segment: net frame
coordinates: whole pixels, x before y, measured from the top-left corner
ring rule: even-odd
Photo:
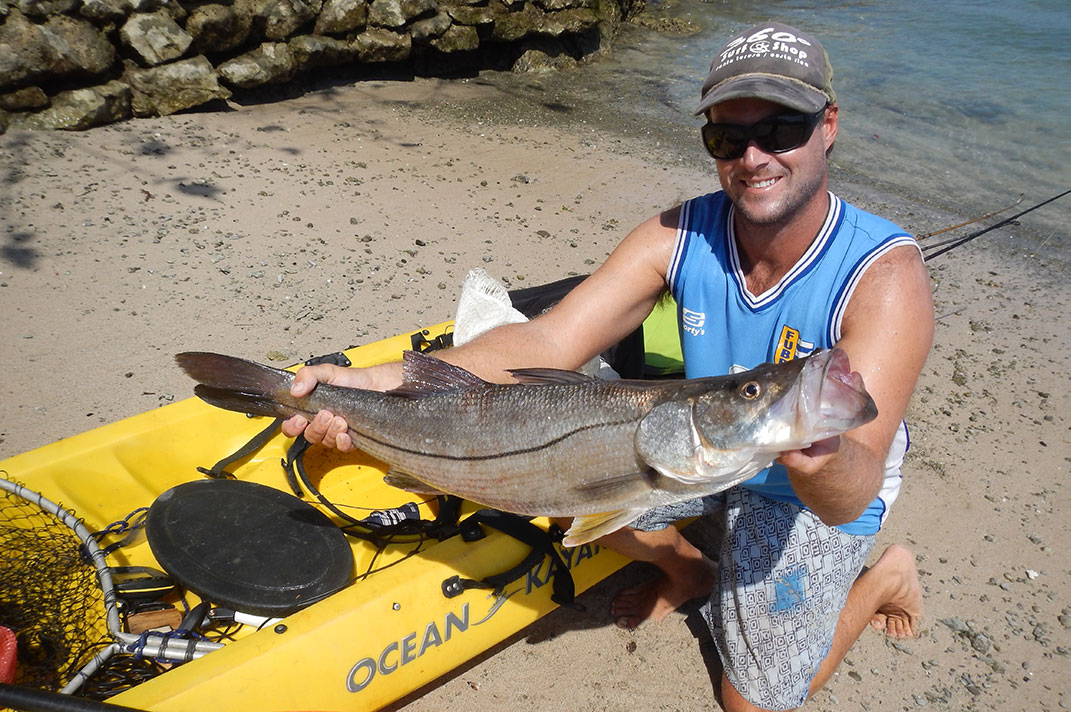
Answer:
[[[78,539],[95,570],[98,584],[102,592],[108,633],[115,640],[97,652],[59,691],[64,694],[74,694],[113,654],[120,653],[178,663],[191,661],[220,648],[224,644],[198,639],[189,639],[162,633],[131,634],[123,631],[118,606],[118,597],[106,555],[80,518],[72,511],[54,502],[43,495],[19,483],[0,477],[0,489],[39,508],[68,528]]]

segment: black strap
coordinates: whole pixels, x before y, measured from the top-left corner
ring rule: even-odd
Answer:
[[[198,471],[212,478],[227,478],[234,479],[235,475],[226,471],[226,467],[261,448],[274,434],[284,419],[277,418],[236,451],[218,462],[211,468],[196,467]],[[325,363],[346,367],[351,365],[350,361],[341,351],[307,359],[303,364],[309,366]],[[287,470],[288,480],[294,492],[299,498],[302,494],[291,472]],[[304,437],[298,439],[304,442]],[[288,458],[292,455],[288,451]],[[309,443],[305,442],[305,448]],[[292,446],[291,452],[295,451]]]
[[[462,500],[454,496],[439,497],[439,513],[434,521],[408,520],[382,527],[376,526],[347,514],[324,497],[308,478],[303,465],[303,456],[310,443],[299,434],[281,462],[292,491],[299,498],[308,492],[333,513],[348,523],[342,529],[354,535],[354,528],[372,531],[358,535],[384,544],[389,536],[400,533],[420,533],[443,540],[460,532],[466,541],[475,541],[485,536],[479,525],[484,524],[500,531],[528,545],[532,549],[521,562],[506,571],[479,580],[465,579],[455,576],[442,582],[442,591],[448,597],[453,597],[470,588],[488,588],[498,591],[541,563],[544,557],[550,556],[553,580],[552,600],[561,605],[574,605],[575,585],[571,575],[552,543],[561,536],[554,526],[549,533],[537,527],[523,516],[482,508],[459,524],[458,519]],[[198,471],[210,477],[236,477],[224,468],[262,447],[277,431],[283,419],[275,420],[234,453],[216,463],[212,468],[197,467]],[[431,338],[428,329],[410,335],[412,349],[424,353],[448,347],[452,344],[452,333],[444,333]],[[352,365],[343,353],[339,352],[307,360],[306,365],[329,363],[341,366]]]
[[[481,509],[460,523],[462,537],[468,542],[485,536],[478,525],[487,525],[528,545],[531,549],[527,556],[515,566],[503,572],[486,577],[480,580],[466,579],[456,575],[442,581],[442,591],[446,597],[451,598],[460,595],[463,591],[474,588],[491,589],[500,594],[505,586],[519,578],[540,564],[545,557],[550,556],[553,581],[552,601],[561,605],[579,608],[575,602],[575,584],[570,572],[553,544],[559,533],[555,526],[549,531],[545,531],[531,523],[528,518],[491,509]]]
[[[196,467],[198,471],[212,478],[226,478],[235,479],[235,475],[229,472],[225,468],[259,449],[273,436],[282,423],[283,418],[277,418],[245,444],[232,454],[222,459],[210,468]]]
[[[430,330],[422,330],[419,332],[414,333],[410,336],[411,346],[411,350],[421,353],[426,353],[447,348],[453,345],[453,332],[445,332],[429,339],[430,334]]]

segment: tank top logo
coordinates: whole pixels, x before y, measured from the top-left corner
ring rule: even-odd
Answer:
[[[706,333],[704,328],[706,317],[705,312],[698,312],[682,307],[682,326],[684,331],[695,336],[702,335]]]
[[[814,343],[801,340],[799,331],[787,325],[783,325],[774,358],[774,363],[780,363],[790,361],[796,358],[801,358],[808,355],[814,351]]]

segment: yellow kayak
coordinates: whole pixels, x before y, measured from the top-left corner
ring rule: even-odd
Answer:
[[[123,572],[157,570],[173,574],[175,590],[151,578],[141,589],[159,585],[163,595],[147,604],[152,592],[125,590],[115,615],[106,610],[99,588],[93,592],[90,652],[74,662],[59,685],[78,695],[93,687],[93,678],[126,658],[166,658],[153,675],[117,687],[107,701],[134,709],[187,711],[213,709],[284,710],[375,710],[432,681],[554,610],[552,568],[567,568],[579,594],[628,562],[621,556],[592,544],[567,550],[554,543],[560,562],[545,555],[517,578],[495,590],[464,585],[495,576],[525,560],[532,547],[490,526],[482,526],[483,538],[405,534],[384,538],[343,537],[347,551],[342,583],[296,611],[265,610],[227,617],[232,607],[202,598],[183,583],[229,569],[226,556],[206,571],[187,573],[200,562],[195,522],[177,527],[169,517],[173,493],[187,493],[206,481],[217,506],[256,497],[270,488],[272,505],[294,501],[299,525],[320,517],[340,527],[378,512],[406,511],[425,522],[436,520],[441,504],[385,485],[383,464],[357,453],[343,456],[312,447],[304,457],[304,475],[330,506],[307,494],[298,501],[281,464],[292,441],[277,432],[261,446],[225,468],[235,479],[208,479],[202,471],[249,442],[269,421],[219,410],[191,398],[0,461],[0,478],[31,499],[37,494],[83,522],[86,532],[111,532],[95,536],[90,552],[118,592],[124,587]],[[344,351],[355,367],[396,360],[415,344],[411,333]],[[143,611],[173,622],[156,632],[130,631],[129,613]],[[159,560],[165,542],[187,560],[184,572],[171,571]],[[209,610],[196,632],[175,634],[173,620]],[[425,344],[450,331],[448,322],[416,333],[417,341]],[[124,528],[139,508],[148,508],[146,533]],[[266,560],[250,585],[272,578]],[[7,527],[23,534],[28,526],[8,516]],[[463,521],[479,508],[463,502],[459,519]],[[219,533],[233,539],[229,525],[219,516]],[[531,523],[545,532],[551,524],[538,518]],[[18,555],[33,560],[34,553],[28,545]],[[193,588],[212,591],[208,583]]]

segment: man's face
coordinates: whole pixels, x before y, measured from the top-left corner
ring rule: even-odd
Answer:
[[[826,109],[824,116],[807,143],[795,149],[781,153],[768,153],[751,141],[743,156],[729,160],[716,160],[721,186],[737,208],[738,216],[749,222],[766,225],[784,222],[814,201],[823,200],[826,183],[826,153],[835,138],[837,130],[837,109],[835,105]],[[768,117],[788,111],[781,105],[761,99],[733,99],[712,107],[708,115],[712,122],[736,124],[748,126]]]

